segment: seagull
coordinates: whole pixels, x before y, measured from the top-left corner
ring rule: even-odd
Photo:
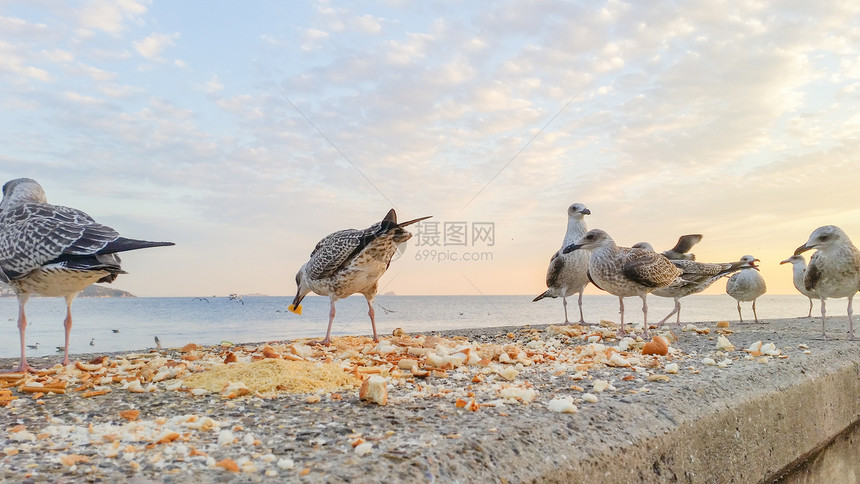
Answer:
[[[795,256],[811,249],[817,249],[816,253],[812,256],[804,278],[804,287],[808,290],[817,292],[821,300],[822,328],[821,339],[827,339],[825,328],[826,318],[825,301],[829,298],[837,298],[848,297],[847,313],[849,322],[849,339],[856,340],[853,328],[852,309],[853,297],[860,287],[860,251],[854,246],[845,232],[838,227],[830,225],[820,227],[813,231],[806,243],[796,249]]]
[[[118,329],[112,329],[111,331],[114,333],[118,333],[121,331]]]
[[[603,230],[593,229],[573,245],[569,245],[561,251],[565,254],[580,249],[590,250],[588,270],[589,279],[596,287],[619,297],[622,333],[624,326],[624,314],[623,297],[639,296],[643,302],[644,337],[648,337],[647,310],[647,295],[656,289],[671,285],[683,272],[661,254],[641,248],[618,247],[611,237]]]
[[[373,341],[378,342],[373,304],[378,287],[378,281],[388,268],[398,245],[409,240],[413,235],[402,227],[430,218],[430,215],[397,224],[396,212],[392,208],[382,220],[363,230],[347,229],[332,233],[321,240],[311,253],[309,261],[302,266],[296,275],[297,294],[288,310],[301,315],[301,301],[311,290],[317,294],[330,297],[330,308],[328,328],[324,339],[313,344],[330,345],[330,335],[335,312],[335,302],[352,294],[361,293],[367,300],[373,333]]]
[[[39,342],[34,343],[36,344],[31,345],[27,345],[27,348],[34,349],[34,350],[38,350],[40,345]]]
[[[702,292],[723,276],[737,272],[746,262],[740,261],[729,263],[703,263],[688,259],[670,260],[682,272],[676,281],[671,285],[656,289],[651,293],[660,297],[674,298],[675,308],[657,325],[663,325],[673,314],[677,314],[676,324],[680,325],[680,299],[686,296]]]
[[[676,244],[672,249],[662,252],[662,255],[671,260],[695,260],[695,255],[690,253],[689,252],[693,245],[694,245],[702,240],[703,236],[702,234],[689,234],[681,236]],[[641,248],[653,251],[655,251],[649,242],[640,242],[632,246],[632,248]]]
[[[245,304],[242,296],[235,293],[233,293],[228,296],[228,300],[231,300],[239,302],[243,305]]]
[[[158,336],[154,336],[154,343],[155,341],[157,351],[161,352],[162,350],[162,345],[160,340]]]
[[[35,181],[27,177],[8,181],[2,188],[3,196],[0,206],[0,281],[10,284],[16,293],[19,307],[18,322],[21,352],[21,361],[16,371],[35,371],[27,362],[25,352],[25,334],[26,326],[25,305],[32,294],[54,297],[64,297],[66,301],[64,365],[69,365],[68,351],[70,330],[72,325],[71,305],[74,298],[82,289],[96,282],[111,282],[124,272],[121,268],[118,252],[150,247],[175,245],[169,242],[151,242],[120,237],[114,229],[96,222],[84,212],[71,208],[48,204],[43,188]]]
[[[802,255],[793,255],[787,259],[780,262],[782,264],[791,263],[793,267],[793,282],[795,287],[798,291],[809,299],[809,312],[807,317],[811,318],[812,314],[813,304],[812,299],[820,299],[820,298],[816,290],[807,290],[804,284],[804,280],[807,269],[807,264]]]
[[[737,300],[737,309],[739,314],[740,322],[743,323],[740,304],[741,301],[752,301],[752,308],[754,315],[755,322],[758,323],[755,303],[757,298],[766,293],[766,286],[764,278],[759,273],[759,269],[754,262],[761,262],[751,255],[745,255],[740,260],[742,264],[740,272],[732,275],[726,285],[726,292],[731,296]]]
[[[562,254],[562,250],[569,245],[574,244],[586,234],[587,228],[583,216],[591,214],[590,210],[580,203],[574,203],[567,209],[568,217],[567,230],[561,248],[551,257],[546,277],[547,290],[533,299],[535,302],[547,297],[555,298],[562,297],[565,316],[565,324],[571,324],[568,318],[566,297],[579,292],[578,302],[580,315],[580,324],[585,324],[582,308],[582,299],[584,290],[588,282],[588,254],[582,251]]]
[[[89,346],[95,346],[95,339],[93,338],[91,338],[91,340],[89,344],[91,345]]]

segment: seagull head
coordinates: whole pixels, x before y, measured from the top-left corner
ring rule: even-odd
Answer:
[[[47,203],[47,199],[44,191],[37,181],[29,178],[20,178],[11,180],[4,184],[2,189],[3,195],[2,201],[0,201],[0,211],[12,208],[23,203]]]
[[[802,255],[793,255],[787,259],[780,262],[781,266],[783,264],[790,263],[793,265],[800,264],[804,264],[805,266],[805,260]]]
[[[643,249],[654,252],[653,246],[650,243],[646,242],[640,242],[631,246],[631,248],[638,248]]]
[[[566,254],[578,249],[593,250],[601,247],[614,246],[615,244],[612,238],[605,231],[598,229],[593,229],[588,232],[577,242],[564,248],[562,252]]]
[[[579,203],[575,203],[570,205],[568,209],[568,215],[569,217],[582,219],[585,215],[590,215],[591,213],[589,209],[583,204]]]
[[[761,261],[760,260],[751,255],[744,255],[740,260],[741,264],[740,267],[741,269],[750,268],[757,270],[761,270],[754,264]]]
[[[292,303],[288,308],[288,310],[297,314],[301,314],[301,308],[300,303],[309,292],[311,292],[311,289],[307,283],[305,274],[306,266],[303,265],[301,269],[297,272],[296,277],[297,293]]]
[[[818,228],[811,234],[807,242],[795,250],[795,256],[811,249],[826,250],[831,247],[838,245],[847,241],[850,245],[850,241],[844,231],[838,227],[833,225],[827,225]]]

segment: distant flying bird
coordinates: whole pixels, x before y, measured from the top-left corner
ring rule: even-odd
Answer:
[[[162,351],[162,345],[160,340],[158,336],[155,336],[154,339],[154,343],[155,341],[157,351]]]
[[[228,300],[230,300],[239,302],[243,305],[245,304],[242,296],[235,293],[233,293],[228,296]]]
[[[150,247],[175,245],[169,242],[151,242],[120,237],[114,229],[97,223],[84,212],[71,208],[49,204],[41,186],[33,179],[22,178],[8,181],[3,187],[3,197],[0,203],[0,281],[10,284],[16,293],[19,306],[18,325],[21,343],[21,362],[16,371],[35,371],[27,362],[25,352],[25,333],[27,322],[24,308],[31,294],[65,298],[67,309],[65,321],[65,340],[63,365],[69,364],[68,350],[70,330],[72,326],[71,305],[75,296],[86,287],[96,282],[111,282],[125,272],[121,270],[119,252]]]
[[[809,299],[809,312],[807,317],[812,317],[813,304],[812,299],[820,299],[817,291],[805,289],[804,281],[807,269],[807,264],[802,255],[793,255],[787,259],[780,262],[782,264],[791,263],[793,267],[793,284],[798,291]]]
[[[597,287],[619,297],[622,333],[624,329],[624,314],[623,297],[639,296],[642,300],[643,306],[644,335],[648,337],[647,308],[647,295],[656,289],[671,285],[682,272],[664,256],[653,251],[639,248],[618,247],[611,237],[603,230],[593,229],[575,244],[565,247],[562,252],[567,253],[580,249],[590,251],[588,273],[591,282]]]
[[[363,230],[351,229],[342,230],[331,234],[322,239],[315,247],[310,256],[310,260],[303,265],[296,275],[297,294],[288,309],[294,313],[301,314],[301,301],[311,290],[317,294],[330,297],[330,308],[328,328],[324,339],[318,344],[329,345],[332,325],[335,314],[335,302],[352,294],[361,293],[367,300],[373,333],[373,340],[378,342],[373,304],[378,288],[378,281],[388,268],[398,245],[409,240],[413,234],[402,228],[431,217],[424,217],[397,224],[396,212],[392,208],[382,220]]]
[[[838,227],[830,225],[817,228],[810,236],[807,242],[796,249],[795,256],[811,249],[817,249],[816,253],[812,256],[804,278],[804,287],[808,290],[817,292],[821,300],[822,328],[822,338],[827,339],[825,328],[826,322],[826,299],[848,297],[847,313],[849,322],[849,339],[856,339],[853,328],[852,307],[853,298],[860,287],[860,252],[853,244],[845,232]]]
[[[121,331],[118,329],[112,329],[111,331],[114,333],[118,333]]]
[[[752,308],[754,315],[755,322],[758,323],[756,311],[756,299],[766,292],[766,286],[764,278],[760,275],[759,269],[754,262],[761,262],[751,255],[745,255],[739,260],[743,263],[740,272],[732,275],[726,285],[726,292],[731,296],[737,300],[737,308],[739,315],[740,322],[743,323],[740,302],[752,301]]]
[[[93,338],[91,338],[91,340],[89,344],[91,345],[89,346],[95,346],[95,339]]]
[[[583,216],[591,214],[590,210],[580,203],[575,203],[567,208],[568,220],[566,233],[560,249],[554,253],[550,260],[546,276],[547,290],[533,299],[535,302],[547,297],[555,298],[562,297],[565,317],[565,324],[570,324],[568,317],[566,297],[579,293],[578,302],[581,324],[585,324],[582,308],[582,299],[584,290],[588,282],[588,253],[583,251],[574,251],[563,255],[562,250],[566,247],[575,243],[588,232]]]
[[[676,244],[672,249],[662,252],[664,256],[671,260],[695,260],[695,255],[689,252],[694,245],[702,240],[703,236],[702,234],[689,234],[681,236]],[[642,248],[655,251],[649,242],[640,242],[632,246],[632,248]]]
[[[681,259],[670,261],[683,272],[671,285],[656,289],[652,292],[655,296],[673,298],[676,306],[658,325],[663,325],[672,315],[676,314],[676,324],[680,324],[680,299],[686,296],[702,292],[723,276],[734,273],[739,270],[746,263],[741,261],[730,263],[703,263],[692,260]]]
[[[208,303],[210,302],[207,298],[203,297],[195,297],[194,300],[199,301],[204,301]]]

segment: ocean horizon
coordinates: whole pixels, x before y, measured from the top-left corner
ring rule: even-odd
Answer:
[[[155,346],[154,339],[157,335],[164,347],[180,347],[190,342],[207,345],[223,342],[243,343],[324,337],[328,320],[329,298],[320,296],[307,296],[303,302],[303,315],[287,312],[292,296],[243,296],[240,300],[218,297],[199,298],[189,297],[77,298],[72,306],[73,322],[70,346],[70,353],[112,352],[144,350]],[[379,336],[390,335],[397,327],[415,333],[472,328],[555,324],[565,321],[561,299],[546,299],[532,303],[533,295],[483,296],[413,296],[381,295],[376,298],[375,311]],[[39,344],[39,349],[27,349],[28,357],[54,355],[64,342],[65,301],[61,298],[34,297],[27,304],[27,345]],[[734,322],[738,320],[735,300],[726,294],[690,296],[682,299],[681,323],[703,323],[723,320]],[[338,301],[331,336],[372,334],[365,298],[359,295]],[[763,296],[757,300],[758,319],[771,319],[805,317],[808,312],[808,299],[798,294]],[[0,340],[0,358],[19,358],[16,297],[0,297],[0,317],[5,319],[5,337]],[[584,295],[583,306],[586,322],[618,321],[618,300],[614,295]],[[650,323],[657,323],[673,309],[674,300],[652,296],[648,298]],[[625,322],[642,323],[641,299],[625,298]],[[835,299],[829,306],[829,315],[844,318],[846,302]],[[568,297],[568,310],[571,321],[578,321],[577,297]],[[744,321],[753,321],[751,303],[742,303]],[[814,302],[813,317],[820,316],[820,303]]]

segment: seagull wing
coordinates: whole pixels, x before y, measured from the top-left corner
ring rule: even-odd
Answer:
[[[819,267],[818,252],[816,252],[810,260],[810,263],[807,268],[804,278],[804,287],[809,291],[814,291],[822,276],[822,273]]]
[[[642,249],[628,249],[624,256],[624,260],[622,266],[622,274],[629,279],[637,283],[647,287],[662,287],[670,284],[681,274],[681,270],[676,267],[664,256],[655,252]]]
[[[111,242],[119,237],[118,233],[110,227],[97,223],[86,213],[72,208],[33,203],[18,206],[0,216],[0,229],[4,235],[0,239],[0,266],[7,277],[13,279],[24,275],[45,264],[61,260],[69,260],[76,256],[89,256],[97,254]]]
[[[690,234],[681,236],[675,246],[670,250],[679,253],[687,253],[694,245],[702,240],[703,236],[702,234]]]
[[[546,281],[547,287],[554,287],[557,283],[562,272],[564,265],[564,259],[558,250],[551,258],[546,277]]]

